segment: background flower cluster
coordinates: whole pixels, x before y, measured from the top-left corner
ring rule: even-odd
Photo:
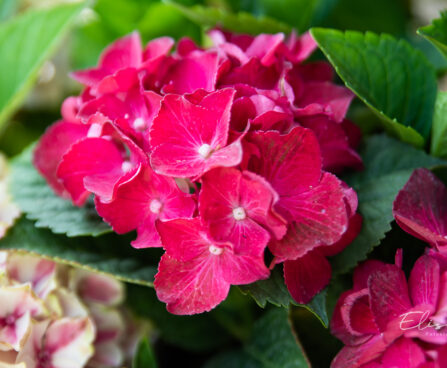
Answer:
[[[9,252],[0,252],[0,297],[2,301],[0,309],[0,362],[12,364],[11,367],[119,367],[133,359],[139,339],[148,331],[144,323],[137,322],[123,306],[124,294],[124,285],[111,277],[56,264],[55,262],[31,255],[26,255]]]

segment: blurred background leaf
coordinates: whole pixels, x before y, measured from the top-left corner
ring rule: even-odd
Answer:
[[[432,24],[419,28],[418,31],[419,34],[425,37],[435,45],[443,54],[447,59],[447,10],[441,13],[440,18],[433,20]]]
[[[86,2],[78,2],[74,4],[68,4],[41,10],[31,11],[0,25],[0,51],[2,68],[0,70],[0,129],[12,113],[17,109],[38,76],[39,69],[50,56],[75,18],[84,6]]]

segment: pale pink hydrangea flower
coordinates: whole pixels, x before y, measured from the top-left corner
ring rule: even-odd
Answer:
[[[130,358],[129,351],[134,352],[137,341],[145,332],[144,323],[134,329],[131,346],[125,338],[126,324],[135,325],[134,319],[122,307],[124,296],[123,284],[111,277],[82,270],[69,268],[39,257],[9,252],[0,252],[1,263],[0,268],[0,366],[25,367],[45,368],[120,367]]]

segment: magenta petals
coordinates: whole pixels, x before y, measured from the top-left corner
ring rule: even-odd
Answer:
[[[268,277],[269,273],[264,264],[262,248],[256,256],[244,250],[237,251],[232,244],[227,242],[218,242],[210,239],[206,228],[201,223],[199,218],[194,219],[181,219],[162,222],[157,222],[157,228],[166,251],[159,265],[159,270],[154,283],[159,299],[167,303],[167,307],[170,312],[176,314],[193,314],[211,310],[225,298],[229,290],[230,284],[244,284]]]
[[[87,136],[89,126],[78,123],[60,121],[48,128],[36,147],[34,154],[33,163],[38,170],[45,178],[54,191],[59,195],[67,197],[68,193],[57,176],[57,168],[64,154],[69,150],[71,146],[79,140]]]
[[[194,105],[182,96],[168,95],[163,100],[159,114],[154,120],[150,134],[150,143],[153,151],[151,155],[151,165],[158,174],[182,177],[198,177],[207,171],[215,167],[222,166],[228,167],[237,165],[242,160],[242,148],[240,142],[236,141],[227,146],[230,113],[230,109],[234,93],[229,88],[213,93],[204,98],[199,105]],[[215,100],[218,95],[220,97],[218,103],[212,109],[204,107],[210,99]]]
[[[105,77],[109,76],[122,69],[131,67],[136,68],[142,63],[141,56],[142,52],[140,35],[136,32],[131,34],[118,40],[106,49],[101,56],[98,67],[72,73],[72,77],[78,81],[88,86],[97,86]]]
[[[88,189],[87,180],[91,183],[90,190],[107,198],[111,198],[113,194],[114,185],[127,173],[134,170],[134,166],[129,162],[128,165],[123,152],[114,142],[104,138],[87,138],[72,146],[70,150],[65,155],[61,163],[58,168],[58,175],[69,193],[74,203],[81,206],[85,201],[90,193]]]
[[[290,293],[295,301],[301,304],[306,304],[310,302],[314,296],[324,288],[329,283],[331,276],[331,267],[327,259],[317,251],[313,251],[295,260],[288,260],[284,262],[284,274],[285,282]]]
[[[222,168],[212,170],[202,177],[202,188],[199,198],[199,210],[203,221],[209,225],[211,235],[216,239],[222,241],[231,241],[237,249],[251,249],[256,252],[265,247],[270,239],[270,232],[275,237],[281,238],[286,232],[286,223],[273,211],[273,206],[277,200],[277,195],[267,182],[253,173],[240,171],[232,168]]]
[[[394,202],[393,209],[394,216],[398,224],[406,231],[412,235],[427,242],[435,248],[440,249],[447,244],[447,190],[444,184],[433,174],[429,170],[420,168],[414,171],[410,178],[404,187],[399,193]]]
[[[131,243],[135,248],[155,247],[161,247],[162,245],[157,231],[155,227],[155,221],[159,219],[163,220],[192,217],[196,207],[195,202],[191,195],[183,193],[177,186],[176,181],[172,178],[158,175],[152,171],[149,167],[143,167],[133,179],[118,186],[114,200],[108,203],[104,203],[99,199],[96,200],[96,208],[99,214],[104,220],[110,224],[117,233],[122,234],[136,229],[139,237]]]

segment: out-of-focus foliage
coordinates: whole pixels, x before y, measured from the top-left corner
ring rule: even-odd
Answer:
[[[20,104],[36,79],[39,69],[55,49],[59,41],[74,19],[84,6],[84,2],[66,5],[42,10],[29,12],[22,16],[11,20],[0,25],[0,53],[1,57],[0,82],[0,129],[6,120]],[[10,12],[14,5],[2,6],[6,13]]]
[[[115,39],[136,30],[140,32],[144,41],[161,36],[170,36],[178,39],[182,37],[190,37],[198,41],[202,38],[200,27],[188,19],[176,8],[163,2],[155,0],[97,0],[95,4],[90,11],[84,13],[81,20],[84,24],[76,30],[73,36],[73,44],[71,52],[72,58],[72,68],[77,69],[85,68],[96,64],[100,52]],[[193,5],[195,1],[183,1],[184,5]]]
[[[439,19],[435,19],[431,25],[425,26],[418,29],[418,33],[423,36],[430,40],[433,44],[439,48],[439,49],[444,55],[447,59],[447,11],[443,11]]]
[[[431,153],[436,156],[447,158],[447,92],[439,91],[436,102],[434,114],[432,135],[431,148]]]

